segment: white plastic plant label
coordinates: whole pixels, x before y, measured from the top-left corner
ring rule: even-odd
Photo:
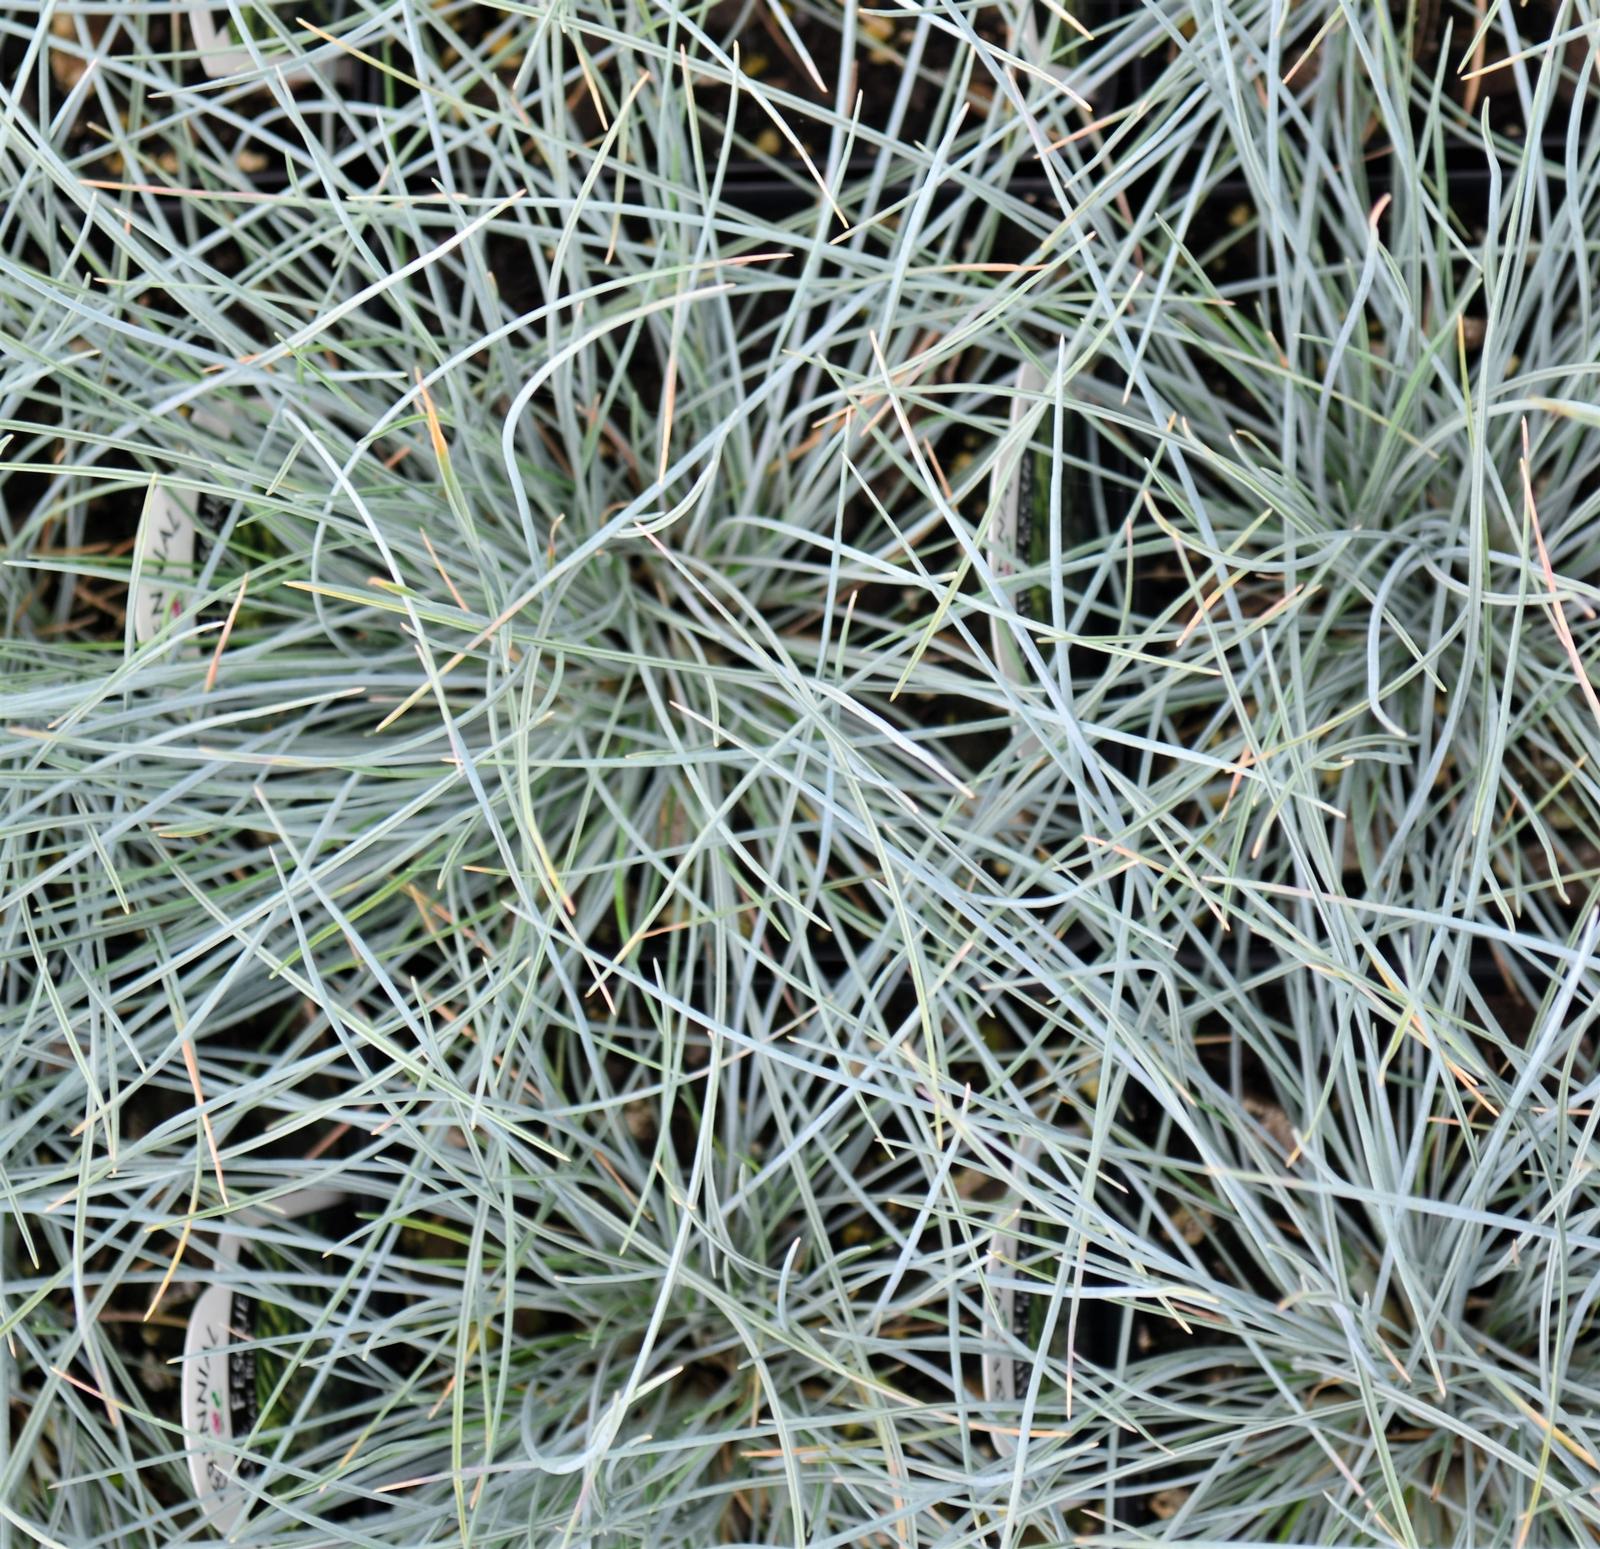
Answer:
[[[129,602],[134,642],[145,643],[182,612],[184,601],[183,581],[191,579],[196,551],[196,530],[194,496],[155,482],[147,495],[136,538],[135,573]]]
[[[1033,1298],[1018,1293],[1016,1283],[1020,1244],[1016,1228],[1018,1204],[1015,1194],[1011,1195],[1009,1215],[1003,1217],[991,1235],[986,1259],[993,1278],[992,1293],[997,1312],[997,1333],[1009,1334],[1025,1349],[1031,1348],[1029,1305]],[[993,1348],[983,1357],[982,1374],[984,1398],[990,1405],[1011,1407],[1027,1392],[1030,1364],[999,1346]],[[1015,1452],[1015,1438],[999,1430],[992,1434],[996,1450],[1003,1457]]]
[[[135,567],[128,604],[135,644],[147,642],[183,613],[190,588],[196,577],[202,537],[215,538],[223,531],[229,512],[229,502],[216,496],[168,486],[157,481],[152,484],[144,505],[135,541]],[[196,408],[188,423],[225,441],[230,436],[229,424],[211,412]]]
[[[214,1265],[231,1276],[206,1286],[195,1303],[186,1331],[180,1388],[180,1420],[189,1439],[188,1464],[193,1490],[210,1526],[219,1536],[226,1536],[245,1516],[252,1496],[245,1483],[259,1466],[242,1453],[261,1418],[256,1351],[257,1309],[272,1301],[269,1267],[257,1261],[244,1235],[220,1235],[214,1250]],[[238,1217],[241,1226],[262,1225],[274,1219],[292,1220],[329,1208],[345,1197],[337,1191],[310,1187],[280,1199],[273,1209],[247,1210]],[[254,1272],[249,1295],[240,1295],[233,1271]]]
[[[1002,1226],[990,1238],[988,1263],[997,1274],[993,1294],[998,1307],[998,1325],[1026,1347],[1028,1340],[1028,1298],[1019,1295],[1010,1281],[1014,1277],[1018,1243],[1016,1236]],[[1023,1361],[1005,1350],[992,1350],[984,1356],[982,1373],[984,1398],[989,1405],[1011,1407],[1026,1391],[1029,1370]],[[1015,1452],[1015,1439],[1001,1430],[992,1433],[996,1450],[1004,1457]]]
[[[1043,1359],[1071,1360],[1072,1317],[1060,1301],[1066,1283],[1043,1278],[1051,1272],[1041,1260],[1040,1235],[1056,1236],[1045,1222],[1035,1219],[1021,1225],[1021,1169],[1040,1154],[1035,1142],[1023,1140],[1014,1167],[1017,1181],[989,1238],[986,1260],[995,1321],[982,1362],[983,1395],[997,1414],[1020,1416],[1036,1366]],[[990,1434],[999,1456],[1012,1457],[1017,1449],[1017,1433],[1002,1426]],[[1049,1383],[1040,1389],[1039,1403],[1047,1411],[1057,1390]],[[1061,1417],[1045,1413],[1034,1415],[1035,1425],[1059,1425]],[[1068,1269],[1057,1260],[1058,1277]]]
[[[224,4],[213,5],[206,0],[188,0],[186,14],[205,75],[212,79],[252,73],[260,69],[260,63],[240,40],[228,7]],[[288,84],[300,84],[311,79],[312,73],[307,67],[297,65],[281,69],[283,78]],[[238,0],[239,15],[248,17],[253,0]],[[303,11],[308,17],[320,21],[316,6]]]
[[[230,1285],[214,1284],[205,1289],[192,1312],[186,1336],[181,1387],[181,1417],[185,1432],[196,1439],[188,1456],[192,1485],[210,1525],[220,1535],[226,1535],[243,1513],[248,1497],[239,1487],[240,1461],[233,1448],[236,1435],[247,1435],[253,1423],[254,1358],[252,1352],[236,1348],[250,1336],[235,1323],[235,1291]],[[237,1245],[229,1245],[219,1252],[219,1262],[238,1263]]]
[[[1050,457],[1027,443],[1001,488],[988,546],[989,565],[1003,587],[1022,571],[1049,559]],[[991,623],[991,645],[997,664],[1015,682],[1025,677],[1024,659],[1012,629],[1006,620],[997,617]],[[1020,367],[1010,411],[1011,426],[1021,425],[1046,384],[1043,374],[1029,362]],[[1009,587],[1016,611],[1024,619],[1034,616],[1037,588]]]

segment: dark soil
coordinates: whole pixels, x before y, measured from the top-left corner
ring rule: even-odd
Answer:
[[[846,107],[858,91],[860,130],[925,144],[940,131],[934,115],[947,78],[959,65],[967,45],[948,31],[915,21],[859,14],[856,37],[847,41],[837,23],[842,14],[837,7],[793,10],[790,20],[804,56],[778,24],[768,4],[724,0],[711,11],[708,29],[731,53],[736,46],[743,74],[765,92],[795,100],[778,107],[800,144],[820,165],[828,150],[829,130],[815,120],[815,112],[836,109],[843,83]],[[730,127],[737,144],[750,146],[759,158],[784,160],[793,154],[792,146],[750,92],[742,92]],[[727,90],[697,91],[706,124],[715,129],[726,123]],[[985,41],[1002,42],[1004,33],[997,10],[987,8],[972,14],[973,30]],[[969,87],[969,114],[987,108],[989,84],[975,68]]]
[[[1473,43],[1483,26],[1482,8],[1456,0],[1398,0],[1394,8],[1396,29],[1409,42],[1420,78],[1413,114],[1420,120],[1426,100],[1423,90],[1436,76],[1441,79],[1444,99],[1456,110],[1465,137],[1475,144],[1479,134],[1477,119],[1486,106],[1491,130],[1517,140],[1527,135],[1521,88],[1525,81],[1530,89],[1546,63],[1541,53],[1511,65],[1511,55],[1541,49],[1562,32],[1576,32],[1578,18],[1570,17],[1564,29],[1559,25],[1561,0],[1523,0],[1512,12],[1516,33],[1514,39],[1505,30],[1503,10],[1496,8],[1495,21],[1476,48]],[[1563,44],[1555,106],[1543,137],[1558,143],[1564,135],[1565,122],[1577,98],[1579,78],[1587,62],[1590,44],[1580,35]],[[1600,91],[1592,75],[1584,77],[1583,94],[1592,100]]]
[[[0,68],[19,94],[23,112],[52,134],[54,147],[83,178],[114,186],[127,183],[182,184],[200,179],[206,183],[271,189],[287,182],[286,156],[293,156],[303,177],[310,172],[302,124],[320,138],[322,152],[335,162],[348,161],[352,150],[347,128],[337,114],[317,109],[323,90],[316,80],[288,79],[297,106],[292,116],[266,87],[212,88],[205,96],[211,110],[189,118],[180,129],[169,125],[167,103],[148,94],[117,69],[103,69],[91,76],[80,50],[105,50],[111,58],[190,50],[194,44],[185,25],[159,13],[126,18],[110,12],[57,15],[51,29],[58,44],[39,53],[30,69],[24,72],[27,45],[19,31],[0,40]],[[374,72],[351,58],[322,69],[345,105],[372,99]],[[185,81],[198,86],[208,79],[197,60],[183,67]],[[130,153],[113,146],[112,121]]]

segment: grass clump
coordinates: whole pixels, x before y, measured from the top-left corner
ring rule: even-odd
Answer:
[[[1595,1121],[1596,637],[1593,28],[1587,5],[971,7],[609,6],[370,6],[306,30],[276,6],[228,23],[253,68],[213,79],[170,11],[87,3],[1,18],[3,696],[0,946],[6,1013],[0,1105],[0,1535],[50,1545],[208,1541],[179,1404],[188,1316],[208,1284],[233,1284],[241,1320],[216,1349],[254,1358],[255,1412],[225,1447],[244,1544],[1510,1545],[1566,1549],[1599,1529],[1590,1152]],[[995,518],[1025,462],[1043,543],[1002,553]],[[338,1195],[318,1214],[283,1213],[306,1187]]]

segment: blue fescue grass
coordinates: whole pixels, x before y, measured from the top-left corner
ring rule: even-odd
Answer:
[[[164,10],[82,3],[0,20],[17,72],[0,90],[4,662],[0,1101],[0,1543],[172,1545],[211,1537],[189,1489],[173,1362],[219,1232],[248,1235],[279,1268],[239,1282],[297,1320],[272,1352],[298,1381],[240,1450],[258,1464],[240,1544],[677,1544],[1573,1546],[1596,1537],[1594,902],[1597,850],[1595,168],[1589,7],[1135,4],[1082,38],[1061,10],[374,5],[311,33],[284,7],[249,30],[255,73],[210,82]],[[151,487],[205,518],[175,619],[138,640],[126,595]],[[997,494],[1029,444],[1052,450],[1050,557],[1012,589],[989,547]],[[308,1184],[347,1193],[342,1235],[239,1219]],[[788,205],[736,196],[734,161],[761,155],[791,187]],[[984,1392],[993,1355],[1027,1373],[1014,1399]],[[1037,1303],[1045,1348],[1019,1343],[1016,1302]],[[1024,360],[1046,381],[1009,427]]]

